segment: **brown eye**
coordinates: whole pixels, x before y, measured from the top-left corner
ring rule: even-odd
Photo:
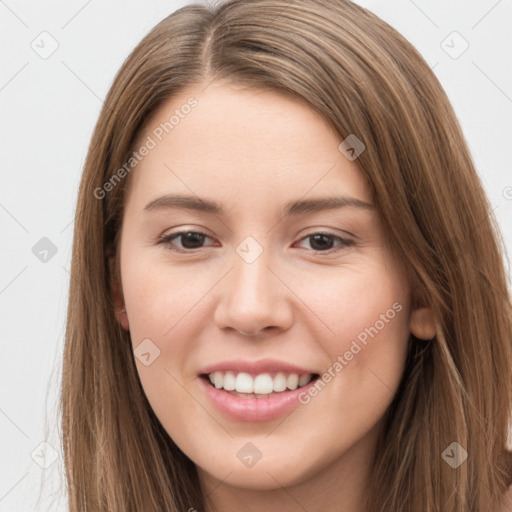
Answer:
[[[171,250],[178,252],[187,252],[196,249],[201,249],[204,242],[205,238],[210,238],[205,233],[193,231],[182,231],[168,235],[167,235],[159,239],[158,243],[163,245]],[[181,239],[181,247],[176,247],[174,240],[177,239]]]
[[[313,233],[301,239],[301,242],[305,240],[310,240],[310,246],[313,251],[318,252],[333,252],[341,249],[348,246],[353,245],[353,243],[351,240],[345,239],[333,234],[327,233]],[[339,244],[338,249],[334,248],[333,250],[333,244],[337,241]]]
[[[181,231],[164,236],[159,239],[157,243],[162,244],[171,251],[180,252],[192,252],[198,249],[202,249],[206,238],[212,239],[204,233],[196,231]],[[306,240],[310,240],[310,247],[313,252],[330,254],[331,252],[335,252],[349,246],[353,245],[353,241],[346,239],[330,233],[320,233],[314,233],[302,238],[300,242]],[[177,244],[175,240],[180,240],[180,244]]]

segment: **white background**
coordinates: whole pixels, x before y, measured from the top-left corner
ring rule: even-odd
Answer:
[[[74,212],[78,186],[89,142],[101,105],[115,74],[132,49],[155,24],[179,7],[192,2],[162,1],[112,1],[100,0],[28,2],[0,0],[0,94],[1,116],[0,130],[1,168],[0,208],[1,242],[0,304],[2,316],[0,327],[1,351],[0,431],[2,436],[0,478],[0,511],[65,510],[65,500],[56,501],[63,470],[57,427],[56,405],[58,398],[66,311]],[[512,144],[510,121],[512,114],[512,2],[505,0],[456,1],[396,0],[376,1],[358,0],[359,4],[374,12],[396,28],[417,47],[443,84],[460,120],[476,165],[501,227],[509,259],[512,252],[512,187]],[[458,31],[470,46],[458,59],[450,58],[441,44],[453,31]],[[58,43],[58,49],[47,59],[41,58],[30,46],[46,30]],[[31,250],[42,237],[48,237],[57,248],[56,255],[43,264]],[[47,479],[40,505],[35,506],[42,478]],[[39,464],[50,461],[55,448],[57,458],[44,473]],[[446,43],[458,49],[461,42],[450,36]]]

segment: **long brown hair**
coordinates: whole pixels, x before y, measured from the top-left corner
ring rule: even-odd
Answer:
[[[512,325],[510,293],[507,287],[503,242],[454,111],[440,83],[418,51],[391,26],[362,7],[344,0],[229,0],[214,7],[196,4],[180,8],[153,28],[126,59],[111,86],[93,134],[80,186],[76,214],[62,379],[62,433],[70,511],[205,511],[205,504],[195,466],[167,434],[148,403],[138,377],[129,336],[116,320],[111,290],[119,284],[118,240],[130,175],[114,183],[112,179],[128,161],[151,115],[164,101],[192,85],[224,80],[259,90],[269,89],[290,93],[308,102],[339,133],[340,141],[354,133],[367,147],[356,160],[371,189],[389,242],[415,280],[414,302],[432,306],[438,333],[429,343],[410,337],[408,357],[402,381],[391,406],[376,450],[365,510],[373,512],[469,512],[496,511],[512,477],[507,438],[512,402]],[[467,460],[456,468],[446,462],[446,450],[455,442],[469,454]],[[117,255],[114,268],[109,268],[109,255]]]

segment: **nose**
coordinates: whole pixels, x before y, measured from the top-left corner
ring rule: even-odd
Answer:
[[[232,329],[245,336],[257,336],[273,330],[278,331],[287,330],[293,324],[293,308],[290,299],[291,292],[277,272],[270,267],[264,251],[257,260],[250,263],[245,261],[237,255],[233,258],[233,268],[222,281],[218,290],[219,296],[214,315],[214,321],[218,328],[224,330]]]

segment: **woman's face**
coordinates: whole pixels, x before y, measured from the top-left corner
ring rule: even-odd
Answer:
[[[404,271],[387,247],[378,216],[353,152],[338,149],[343,140],[308,105],[276,92],[260,92],[214,83],[205,89],[191,88],[161,106],[139,141],[149,149],[133,171],[122,224],[121,261],[122,297],[117,297],[123,327],[130,331],[138,373],[149,402],[169,436],[197,466],[202,480],[255,489],[269,489],[303,483],[335,470],[349,478],[370,462],[381,420],[396,391],[403,371],[409,334],[428,339],[434,333],[428,310],[410,310],[410,289]],[[247,393],[255,384],[257,396],[274,393],[264,398],[235,396],[234,385]],[[293,392],[289,389],[306,382],[312,373],[320,377]],[[333,202],[324,210],[320,200]]]

